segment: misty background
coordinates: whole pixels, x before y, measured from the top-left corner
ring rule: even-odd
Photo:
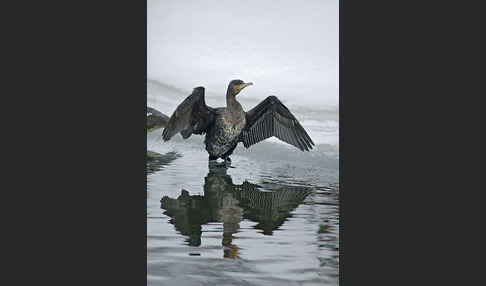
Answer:
[[[197,0],[175,1],[171,0],[157,1],[148,0],[148,78],[188,91],[197,86],[206,86],[206,93],[214,93],[223,96],[230,80],[237,78],[256,83],[250,88],[246,89],[243,96],[262,99],[271,94],[276,95],[290,105],[314,105],[338,107],[338,50],[339,46],[338,25],[338,1],[317,0],[303,1],[229,1]]]

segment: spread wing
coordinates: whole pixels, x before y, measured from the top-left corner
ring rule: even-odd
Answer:
[[[243,131],[240,139],[246,148],[273,136],[304,151],[309,151],[314,144],[312,140],[298,121],[285,105],[275,96],[269,96],[255,107],[246,113],[246,125]]]
[[[204,134],[207,130],[207,129],[214,120],[215,116],[215,110],[205,104],[204,91],[204,87],[196,87],[193,91],[176,109],[170,118],[166,127],[163,131],[162,136],[164,141],[168,141],[171,137],[180,132],[184,139],[188,138],[193,134]]]
[[[149,107],[147,107],[147,120],[146,118],[147,126],[147,132],[149,132],[166,126],[170,118],[159,111],[153,108]]]

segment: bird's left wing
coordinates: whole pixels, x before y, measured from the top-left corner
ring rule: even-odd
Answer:
[[[184,139],[188,138],[193,134],[202,134],[206,132],[209,125],[213,122],[215,115],[215,110],[205,104],[204,91],[204,87],[196,87],[193,91],[176,109],[170,118],[162,134],[163,140],[168,141],[171,137],[180,132]]]
[[[294,146],[303,151],[309,151],[314,144],[310,137],[295,117],[283,103],[276,96],[269,96],[255,107],[246,113],[246,125],[241,135],[240,139],[247,149],[252,145],[274,136],[285,142]]]

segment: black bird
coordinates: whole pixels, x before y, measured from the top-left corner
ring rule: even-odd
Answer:
[[[169,117],[165,115],[159,111],[153,108],[149,107],[147,107],[147,120],[146,118],[147,124],[147,132],[150,132],[160,128],[166,127],[169,120]]]
[[[246,113],[236,98],[242,89],[254,83],[246,83],[241,80],[233,80],[229,83],[226,95],[227,107],[213,108],[206,105],[204,95],[205,87],[196,87],[190,95],[176,108],[162,134],[163,140],[168,141],[171,137],[180,132],[185,140],[193,134],[201,135],[206,134],[205,139],[206,150],[209,154],[210,161],[222,158],[227,162],[231,162],[230,156],[240,141],[246,148],[273,136],[304,151],[310,151],[314,143],[299,122],[284,104],[275,96],[270,96]]]

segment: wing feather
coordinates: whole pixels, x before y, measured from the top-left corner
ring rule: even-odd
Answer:
[[[246,148],[273,136],[274,136],[281,140],[298,148],[303,151],[310,151],[315,144],[305,130],[288,108],[275,96],[269,96],[254,108],[246,113],[247,122],[244,130],[242,134],[241,140]]]
[[[167,141],[176,134],[180,132],[183,138],[185,139],[189,137],[193,134],[201,134],[205,133],[212,122],[213,122],[215,114],[215,110],[205,104],[204,91],[204,87],[196,87],[193,91],[176,109],[170,118],[162,134],[163,140]]]

